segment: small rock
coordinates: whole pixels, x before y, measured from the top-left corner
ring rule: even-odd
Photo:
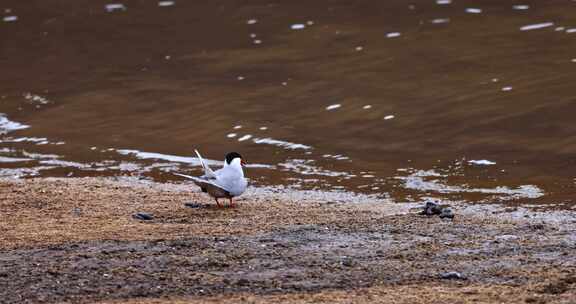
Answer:
[[[458,272],[453,271],[451,272],[447,272],[440,274],[440,278],[442,279],[453,280],[465,280],[467,279],[465,276]]]
[[[446,207],[447,208],[443,208],[439,216],[441,218],[446,218],[453,219],[455,215],[454,216],[454,212],[450,208]]]
[[[346,267],[351,267],[355,264],[354,263],[353,259],[349,258],[350,257],[346,257],[342,259],[341,264]]]
[[[186,207],[195,209],[196,208],[201,208],[202,206],[202,204],[198,203],[188,202],[190,203],[185,203],[184,206]]]
[[[151,220],[155,218],[150,214],[142,212],[140,212],[133,215],[133,218],[140,220]]]
[[[426,206],[425,204],[424,209],[422,212],[422,214],[430,216],[431,215],[440,214],[442,210],[441,211],[441,207],[437,204],[433,202],[426,202]]]

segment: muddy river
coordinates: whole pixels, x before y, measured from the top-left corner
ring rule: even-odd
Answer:
[[[83,0],[33,1],[1,0],[0,13],[0,176],[137,176],[158,181],[182,181],[171,173],[200,174],[200,169],[192,151],[198,149],[217,166],[227,151],[239,151],[250,164],[246,171],[253,185],[368,194],[406,202],[430,197],[477,202],[497,202],[547,207],[574,208],[576,135],[576,2],[568,0],[529,1],[401,0],[377,1],[360,0],[292,1],[161,1],[151,0],[93,1]]]

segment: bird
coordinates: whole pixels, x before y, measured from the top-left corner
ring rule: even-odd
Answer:
[[[196,177],[178,173],[173,174],[190,179],[201,188],[202,192],[208,193],[212,197],[214,198],[218,207],[222,207],[219,201],[220,198],[228,198],[230,203],[230,207],[234,207],[233,198],[244,193],[247,187],[248,182],[244,176],[243,167],[245,163],[241,155],[236,152],[231,152],[226,154],[224,164],[222,168],[215,171],[212,170],[204,161],[198,150],[194,150],[204,171],[204,175]]]

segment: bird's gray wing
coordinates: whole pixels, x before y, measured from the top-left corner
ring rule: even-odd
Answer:
[[[178,173],[172,173],[175,175],[187,178],[192,180],[195,184],[201,188],[206,190],[210,193],[214,193],[219,192],[223,193],[230,196],[230,192],[225,186],[217,184],[215,179],[209,179],[204,176],[205,177],[196,177]]]
[[[216,178],[216,175],[212,169],[207,165],[205,163],[202,157],[198,151],[199,150],[195,150],[195,152],[200,162],[201,166],[202,166],[206,177],[211,178]]]

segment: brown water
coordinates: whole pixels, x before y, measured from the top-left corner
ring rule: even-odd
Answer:
[[[227,151],[239,151],[253,166],[246,172],[255,185],[287,185],[293,188],[352,191],[413,201],[427,196],[476,201],[499,201],[573,206],[576,142],[576,2],[568,0],[528,1],[351,1],[151,1],[34,1],[2,0],[0,6],[0,94],[1,162],[1,176],[56,176],[133,175],[160,180],[178,180],[171,172],[200,173],[192,151],[197,147],[207,158],[220,160]]]

